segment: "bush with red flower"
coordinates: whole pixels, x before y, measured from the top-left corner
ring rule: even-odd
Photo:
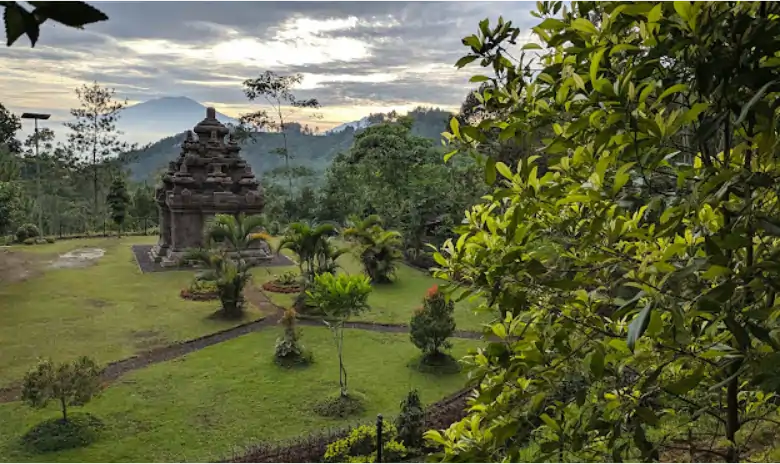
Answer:
[[[443,352],[450,348],[451,344],[447,339],[453,335],[455,330],[454,309],[454,302],[446,299],[445,295],[439,290],[438,285],[433,285],[427,292],[423,302],[423,307],[417,310],[412,317],[410,325],[410,339],[423,353],[422,364],[437,365],[446,358],[452,358]]]

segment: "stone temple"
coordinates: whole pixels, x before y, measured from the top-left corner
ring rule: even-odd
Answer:
[[[187,264],[182,259],[189,250],[203,246],[204,227],[215,214],[252,215],[261,213],[264,205],[263,192],[249,165],[239,155],[240,148],[229,134],[229,129],[217,120],[214,108],[208,108],[204,119],[194,127],[193,131],[188,131],[179,158],[169,163],[169,167],[155,193],[160,215],[160,235],[158,243],[150,252],[153,260],[165,268]],[[241,254],[254,265],[272,258],[268,246],[259,246]]]

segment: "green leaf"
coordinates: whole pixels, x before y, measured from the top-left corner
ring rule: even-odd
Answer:
[[[644,333],[648,325],[652,309],[652,305],[648,302],[641,312],[638,314],[630,324],[628,328],[627,343],[628,348],[633,352],[636,342]]]
[[[656,6],[651,9],[647,16],[648,22],[657,23],[661,19],[663,11],[662,9],[663,5],[662,3],[658,3]]]
[[[76,28],[80,28],[87,24],[108,20],[108,16],[99,10],[84,2],[77,1],[67,2],[43,1],[39,2],[29,2],[37,8],[32,13],[40,18],[47,18],[68,26]]]
[[[646,407],[638,407],[635,412],[637,416],[645,423],[651,425],[656,425],[658,422],[658,418],[652,410]]]
[[[480,75],[475,75],[470,78],[469,81],[475,83],[480,82],[484,82],[489,80],[490,79],[488,76]]]
[[[582,18],[577,18],[572,22],[571,27],[576,30],[584,33],[590,35],[598,34],[598,30],[589,20]]]
[[[456,117],[452,117],[450,121],[450,127],[452,134],[456,137],[460,137],[460,130],[459,132],[460,125],[458,120]]]
[[[490,36],[489,21],[487,18],[482,20],[479,23],[479,28],[481,32],[484,36]]]
[[[510,180],[514,177],[510,169],[507,165],[502,162],[497,162],[496,164],[496,168],[501,175],[507,179]]]
[[[677,84],[670,87],[660,94],[653,106],[657,106],[661,104],[662,100],[668,96],[673,94],[682,92],[688,89],[688,84]]]
[[[535,50],[542,49],[541,45],[538,44],[533,42],[531,42],[526,44],[521,47],[521,50]]]
[[[679,16],[686,22],[690,19],[691,13],[691,3],[687,1],[674,1],[674,7]]]
[[[743,106],[739,116],[734,125],[736,126],[742,123],[747,116],[750,110],[757,101],[760,100],[770,87],[778,82],[778,80],[773,80],[763,85],[749,101]]]
[[[479,58],[479,55],[470,54],[463,57],[462,57],[456,62],[455,67],[459,69],[463,68],[464,67]]]
[[[556,431],[560,431],[561,430],[559,424],[547,414],[546,413],[542,413],[539,417],[544,423],[552,429]]]
[[[591,56],[590,73],[591,82],[596,82],[600,63],[605,52],[606,52],[606,48],[603,47],[599,49]]]
[[[494,158],[488,158],[486,163],[485,170],[485,179],[488,184],[491,185],[495,182],[496,178],[496,162]]]
[[[445,258],[438,252],[433,253],[433,255],[434,260],[440,265],[443,266],[447,266],[447,262]]]
[[[565,28],[565,23],[560,20],[552,18],[547,18],[541,23],[537,27],[541,29],[548,30],[559,30]]]
[[[702,367],[698,367],[691,375],[666,386],[665,389],[674,394],[683,395],[692,390],[702,381],[704,371]]]
[[[482,48],[482,44],[479,38],[475,35],[471,35],[463,39],[462,42],[465,45],[470,46],[474,49],[478,51]]]
[[[603,377],[604,370],[604,362],[605,358],[603,350],[598,349],[593,351],[590,358],[589,367],[591,372],[597,380]]]
[[[444,155],[443,160],[446,162],[456,154],[457,154],[458,150],[454,150]]]
[[[558,451],[560,448],[560,443],[553,441],[549,441],[551,442],[545,442],[540,445],[540,448],[543,453],[552,453]]]

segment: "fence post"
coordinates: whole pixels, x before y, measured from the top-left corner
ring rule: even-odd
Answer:
[[[382,414],[377,414],[377,421],[376,425],[377,429],[377,455],[376,462],[381,464],[382,460],[382,426],[383,418]]]

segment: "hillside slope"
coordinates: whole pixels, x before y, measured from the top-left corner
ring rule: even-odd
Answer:
[[[303,133],[297,124],[293,124],[287,131],[289,150],[293,157],[290,163],[294,166],[305,166],[316,171],[324,171],[338,152],[347,150],[351,145],[356,129],[348,125],[342,130],[321,135],[312,135]],[[184,133],[165,138],[138,152],[127,154],[127,164],[133,180],[151,180],[155,174],[180,154]],[[255,136],[254,141],[242,144],[241,154],[250,164],[256,174],[262,174],[284,165],[284,160],[272,152],[283,145],[282,135],[278,133],[262,133]],[[451,113],[442,110],[421,108],[408,113],[414,120],[413,133],[439,142],[441,133],[446,129]]]

